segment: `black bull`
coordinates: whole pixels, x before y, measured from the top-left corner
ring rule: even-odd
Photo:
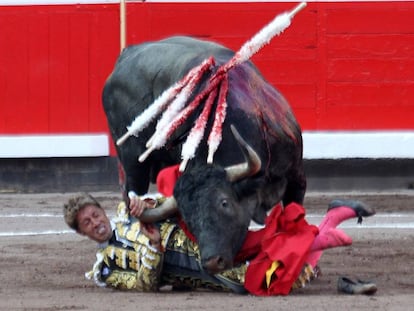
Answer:
[[[306,186],[302,157],[302,138],[300,129],[286,99],[264,79],[256,67],[250,62],[245,62],[228,71],[229,83],[227,116],[223,126],[223,139],[214,157],[214,165],[206,165],[207,151],[205,140],[201,142],[194,159],[189,162],[185,172],[175,187],[174,195],[183,218],[199,242],[202,259],[211,272],[215,272],[230,266],[245,237],[251,219],[262,224],[267,211],[280,201],[286,204],[293,201],[302,204]],[[224,64],[234,55],[233,51],[215,43],[184,37],[173,37],[157,42],[151,42],[129,47],[123,51],[105,85],[103,93],[103,103],[113,140],[118,140],[125,132],[128,125],[166,89],[182,78],[192,68],[211,56],[215,58],[217,66]],[[140,133],[138,137],[132,137],[116,149],[126,175],[126,192],[133,190],[140,195],[148,191],[150,182],[154,182],[158,173],[163,167],[180,163],[182,145],[197,116],[198,111],[172,135],[165,147],[152,153],[142,164],[137,159],[146,149],[145,144],[154,131],[155,122]],[[256,152],[262,162],[259,171],[252,176],[231,182],[226,178],[224,168],[244,161],[244,157],[230,129],[230,124],[234,124],[240,134]],[[208,80],[205,76],[199,87],[203,87]],[[208,120],[207,129],[211,128],[212,120]]]

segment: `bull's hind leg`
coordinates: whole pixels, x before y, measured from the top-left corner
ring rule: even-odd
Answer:
[[[285,193],[282,200],[284,205],[285,206],[292,202],[297,202],[295,203],[303,204],[307,185],[305,173],[302,164],[300,167],[289,173],[288,177],[288,181]]]

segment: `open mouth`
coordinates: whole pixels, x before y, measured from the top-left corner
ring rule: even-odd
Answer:
[[[96,229],[97,234],[102,235],[106,233],[106,228],[104,224],[102,224],[98,226],[97,231]]]

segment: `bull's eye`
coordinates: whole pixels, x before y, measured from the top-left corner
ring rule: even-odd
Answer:
[[[225,199],[223,199],[221,203],[221,204],[223,208],[227,208],[229,205],[228,201]]]

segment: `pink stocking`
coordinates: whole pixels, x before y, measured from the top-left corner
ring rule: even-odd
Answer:
[[[310,251],[318,251],[330,248],[343,246],[347,246],[352,244],[352,238],[347,235],[346,233],[341,230],[334,228],[332,228],[319,233],[315,238]]]
[[[314,268],[322,255],[324,249],[332,247],[350,245],[353,240],[342,231],[335,229],[340,223],[346,220],[357,216],[355,211],[352,208],[343,206],[330,209],[321,222],[319,226],[319,233],[316,237],[311,247],[310,252],[306,261],[308,263]]]
[[[356,217],[357,215],[355,211],[352,208],[344,206],[340,206],[342,207],[337,207],[332,209],[328,211],[324,218],[321,222],[319,226],[319,232],[321,233],[332,228],[336,228],[340,223],[348,219]]]
[[[321,256],[322,256],[323,250],[330,248],[343,246],[347,246],[352,244],[352,238],[347,235],[346,233],[341,230],[334,228],[330,228],[332,229],[326,230],[322,233],[320,233],[316,236],[314,241],[311,247],[310,252],[306,260],[307,264],[308,263],[314,268],[317,264]]]

